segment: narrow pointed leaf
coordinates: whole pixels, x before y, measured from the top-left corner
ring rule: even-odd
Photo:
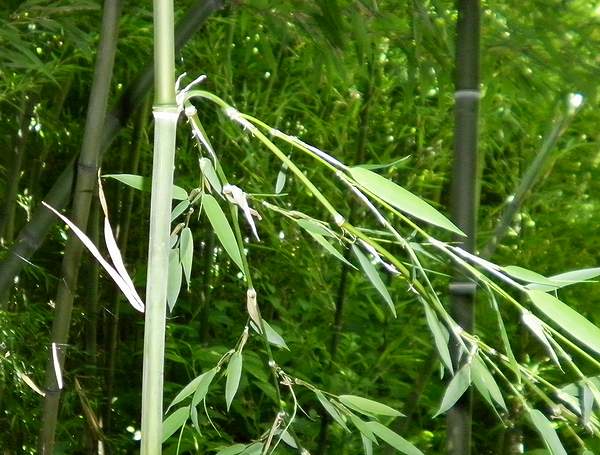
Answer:
[[[369,416],[373,415],[394,416],[392,417],[402,416],[402,413],[386,405],[373,400],[367,399],[359,396],[349,395],[342,395],[338,397],[341,403],[354,410]]]
[[[382,440],[402,453],[409,455],[423,455],[423,453],[411,443],[406,440],[396,433],[380,423],[375,421],[365,423],[375,435]]]
[[[350,431],[346,424],[344,420],[338,411],[330,402],[318,389],[315,393],[319,401],[323,407],[327,412],[334,420],[336,422],[343,428],[347,431],[350,432]]]
[[[50,210],[66,224],[80,240],[89,251],[108,273],[124,294],[132,306],[137,310],[144,313],[144,304],[136,291],[134,293],[129,285],[111,264],[106,261],[96,247],[93,241],[92,241],[73,223],[49,205],[42,201],[43,205]]]
[[[146,192],[151,192],[152,183],[150,178],[132,174],[106,174],[102,177],[112,178],[121,182],[135,189]],[[178,200],[184,200],[188,198],[187,192],[182,188],[176,185],[172,185],[172,198]]]
[[[191,202],[187,199],[178,203],[172,211],[171,216],[171,222],[172,222],[189,208]]]
[[[434,225],[445,229],[460,235],[464,236],[466,235],[447,218],[429,204],[410,192],[389,180],[369,170],[359,167],[352,167],[349,171],[353,179],[368,190],[399,210]]]
[[[453,374],[454,371],[448,346],[449,335],[445,327],[441,324],[433,311],[424,300],[423,303],[425,309],[426,319],[429,327],[434,337],[434,341],[441,359],[445,367]]]
[[[282,170],[280,170],[277,176],[277,178],[275,188],[275,194],[279,194],[283,191],[286,181],[287,175],[283,167],[282,166]]]
[[[506,404],[499,388],[494,378],[486,366],[484,362],[477,357],[475,357],[471,364],[471,374],[473,383],[477,389],[488,403],[492,406],[496,403],[498,405],[504,410],[507,410]]]
[[[263,319],[262,322],[264,326],[267,339],[267,341],[277,347],[289,350],[288,346],[282,336],[274,329]],[[252,324],[254,329],[259,333],[258,327],[254,324]]]
[[[171,407],[179,403],[189,396],[195,392],[199,384],[202,380],[206,373],[195,378],[184,387],[176,396],[169,405],[166,412],[168,413]]]
[[[531,284],[526,287],[529,289],[536,289],[545,291],[554,290],[574,284],[586,282],[600,276],[600,268],[589,268],[585,269],[581,269],[567,272],[551,276],[548,279],[552,281],[552,285],[535,284]]]
[[[163,436],[162,441],[165,441],[185,424],[189,416],[189,407],[185,406],[178,409],[165,419],[163,423]]]
[[[235,445],[225,448],[219,451],[216,455],[238,455],[242,453],[248,446],[243,444],[235,444]]]
[[[353,244],[352,249],[358,259],[362,269],[369,280],[383,298],[389,307],[395,318],[396,316],[396,310],[390,295],[386,287],[374,266],[358,247]]]
[[[215,232],[219,240],[226,252],[243,273],[244,272],[242,260],[240,251],[232,229],[223,211],[214,197],[206,193],[202,198],[204,209]]]
[[[411,158],[410,155],[409,155],[389,163],[379,164],[362,164],[357,166],[357,167],[362,168],[373,171],[374,170],[378,170],[387,168],[398,165],[409,160]]]
[[[236,394],[238,389],[241,376],[242,368],[242,356],[241,352],[237,351],[231,356],[228,364],[227,371],[227,376],[225,390],[225,394],[227,409],[229,411],[232,401]]]
[[[208,392],[210,386],[214,378],[218,371],[216,367],[199,376],[200,379],[198,383],[192,399],[192,407],[196,406],[203,400],[204,400]]]
[[[536,272],[517,266],[505,266],[500,269],[510,276],[516,279],[524,282],[552,286],[556,285],[554,281]]]
[[[567,454],[555,430],[549,420],[537,409],[531,409],[529,412],[529,417],[533,425],[544,442],[551,455],[567,455]]]
[[[169,257],[167,291],[167,301],[170,313],[172,312],[180,292],[182,281],[182,269],[179,257],[179,247],[174,249],[170,250]]]
[[[350,412],[349,417],[354,426],[358,429],[361,434],[362,435],[378,445],[378,442],[373,432],[367,424],[367,423],[355,415]]]
[[[597,353],[600,353],[600,329],[589,321],[576,311],[562,302],[557,298],[549,294],[536,290],[529,290],[527,293],[534,305],[543,313],[565,332],[585,345]]]
[[[372,441],[361,434],[361,439],[363,447],[363,452],[364,450],[365,455],[373,455],[373,448]]]
[[[556,353],[552,347],[545,333],[543,328],[542,323],[539,319],[528,311],[525,310],[522,315],[522,320],[524,324],[525,324],[544,346],[549,355],[553,361],[558,367],[562,369],[558,358]]]
[[[209,183],[212,188],[220,195],[222,192],[222,186],[212,163],[210,159],[202,157],[199,161],[200,168],[203,175]]]
[[[196,407],[191,407],[190,410],[190,415],[192,422],[192,424],[194,428],[201,437],[202,433],[200,427],[198,416],[198,411]]]
[[[470,368],[468,364],[462,367],[455,375],[450,382],[446,390],[439,409],[434,416],[434,417],[445,412],[453,406],[463,395],[469,387],[471,380]]]
[[[356,270],[356,267],[348,261],[346,259],[343,255],[320,234],[309,232],[312,238],[316,241],[329,253],[345,264],[352,268]]]
[[[181,263],[186,280],[189,290],[191,276],[191,272],[193,259],[193,239],[191,230],[187,227],[182,230],[180,237],[180,257]]]
[[[334,235],[331,230],[321,223],[315,220],[311,219],[300,218],[295,221],[300,226],[306,231],[310,234],[319,234],[326,237],[333,237]]]

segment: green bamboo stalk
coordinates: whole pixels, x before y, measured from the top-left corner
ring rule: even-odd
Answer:
[[[121,5],[121,0],[106,0],[104,5],[101,35],[90,96],[81,152],[79,161],[71,220],[85,231],[87,225],[93,191],[96,184],[97,166],[100,158],[102,129],[106,116],[115,56]],[[66,246],[62,266],[63,279],[59,283],[57,293],[51,339],[56,349],[59,367],[62,371],[65,358],[65,349],[67,345],[72,311],[77,284],[83,246],[76,236],[71,235]],[[50,349],[47,368],[45,385],[46,391],[39,442],[39,453],[44,455],[53,453],[59,402],[61,391],[55,364],[54,351]]]
[[[21,230],[15,242],[0,265],[0,307],[6,299],[14,279],[20,272],[40,246],[57,218],[41,205],[32,214],[30,221]],[[121,97],[116,107],[107,116],[102,129],[102,154],[107,150],[118,133],[141,103],[152,85],[154,78],[154,66],[142,70],[139,75]],[[187,12],[177,26],[177,33],[175,39],[176,49],[180,49],[212,14],[223,8],[225,2],[221,0],[198,0]],[[56,209],[63,209],[68,203],[72,190],[74,174],[73,169],[74,157],[61,174],[43,200]]]
[[[162,440],[164,352],[165,338],[167,282],[165,272],[168,268],[171,205],[177,119],[179,115],[175,91],[175,56],[173,0],[154,0],[153,6],[154,20],[154,35],[155,95],[153,109],[155,124],[149,243],[143,364],[141,435],[141,455],[160,455]]]
[[[479,61],[480,9],[479,0],[458,0],[458,14],[456,44],[455,76],[456,80],[455,105],[455,152],[452,179],[452,213],[454,222],[468,237],[458,239],[460,246],[468,252],[473,252],[476,244],[476,197],[479,93]],[[469,389],[449,411],[447,417],[447,436],[448,454],[453,455],[471,455],[472,394]],[[452,315],[456,322],[467,332],[472,333],[474,324],[475,285],[465,278],[461,268],[457,266],[454,272],[454,279],[450,286]],[[451,345],[452,358],[457,371],[461,362],[461,345],[459,340],[452,340]],[[463,361],[468,356],[462,356]]]

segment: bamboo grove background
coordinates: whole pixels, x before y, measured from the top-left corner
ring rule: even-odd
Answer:
[[[43,399],[33,389],[49,387],[45,376],[59,287],[64,286],[75,297],[68,338],[60,348],[66,354],[65,383],[58,411],[55,453],[92,453],[99,438],[109,453],[134,453],[139,445],[143,320],[123,299],[115,286],[84,251],[78,285],[72,290],[61,264],[69,249],[65,227],[40,206],[42,199],[57,208],[77,207],[78,193],[90,199],[88,235],[99,242],[101,211],[93,194],[98,163],[104,174],[151,174],[152,139],[151,100],[152,13],[147,2],[112,2],[118,21],[113,69],[99,69],[101,20],[111,3],[68,1],[4,1],[0,28],[1,178],[0,195],[0,448],[6,453],[35,453],[43,414]],[[394,163],[381,172],[449,214],[454,131],[456,11],[454,3],[441,1],[231,2],[176,2],[176,74],[208,75],[202,86],[239,109],[327,151],[347,163]],[[598,145],[598,8],[592,1],[517,2],[481,5],[481,89],[477,186],[479,250],[499,264],[515,264],[548,275],[599,264]],[[261,242],[247,244],[263,315],[282,334],[290,350],[277,351],[278,362],[294,374],[335,393],[353,393],[379,400],[407,414],[392,427],[426,453],[446,453],[446,423],[443,417],[433,417],[445,388],[421,306],[401,282],[388,281],[398,316],[393,319],[362,275],[345,269],[293,223],[266,215],[259,224]],[[227,258],[206,220],[193,224],[196,247],[190,291],[182,289],[174,312],[167,316],[164,402],[169,403],[185,384],[211,366],[233,345],[248,316],[241,310],[245,297],[238,269]],[[227,414],[222,383],[211,388],[207,400],[216,430],[204,418],[202,439],[184,432],[181,452],[209,453],[233,442],[246,442],[268,429],[275,393],[257,341],[249,341],[239,392]],[[198,111],[227,174],[250,194],[274,193],[282,165],[212,108]],[[145,286],[150,196],[108,179],[103,184],[117,241],[138,290]],[[477,396],[473,404],[472,453],[514,453],[521,440],[530,454],[544,445],[513,402],[503,424]],[[327,419],[315,398],[301,396],[307,413],[297,426],[312,453],[361,454],[361,437],[350,437]],[[519,361],[565,384],[573,380],[554,366],[545,350],[520,324],[515,312],[507,328]],[[199,186],[198,154],[188,132],[183,128],[177,138],[175,184],[188,189]],[[367,213],[308,160],[287,150],[306,170],[308,176],[335,199],[346,217],[362,221]],[[597,324],[598,285],[586,284],[563,291],[562,298]],[[314,214],[315,200],[288,171],[284,189],[290,209]],[[533,181],[498,245],[489,246],[502,214],[526,176]],[[483,340],[498,340],[494,316],[479,296],[476,332]],[[452,266],[432,260],[428,265],[437,289],[448,290]],[[108,115],[94,121],[89,94],[104,82]],[[73,175],[88,172],[86,188],[74,187]],[[593,450],[600,449],[583,428],[579,434]],[[568,434],[563,441],[570,454],[579,445]],[[176,453],[176,436],[165,443],[164,453]],[[580,94],[584,104],[575,109]]]

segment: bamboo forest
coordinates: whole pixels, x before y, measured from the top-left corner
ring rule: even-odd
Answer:
[[[458,0],[2,0],[0,8],[0,455],[43,454],[373,455],[471,454],[600,455],[600,44],[600,3],[589,0],[504,1]]]

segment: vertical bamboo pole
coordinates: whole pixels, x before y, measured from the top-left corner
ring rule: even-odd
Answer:
[[[178,111],[175,96],[175,76],[174,23],[173,0],[154,0],[154,35],[155,95],[153,109],[155,124],[148,263],[148,271],[146,291],[146,308],[144,342],[141,433],[141,455],[157,455],[161,454],[163,403],[163,378],[167,282],[165,272],[168,268],[170,221],[176,130]]]
[[[452,181],[452,213],[455,224],[468,236],[464,239],[458,239],[462,248],[470,252],[474,252],[476,241],[476,187],[477,165],[479,92],[479,56],[480,10],[479,0],[458,0],[458,19],[456,28],[455,109],[455,152]],[[468,390],[449,412],[447,418],[448,455],[471,455],[472,395]],[[473,330],[475,313],[474,309],[475,285],[466,279],[457,268],[450,289],[453,317],[462,328],[469,332]],[[460,356],[460,346],[456,342],[452,347],[453,361],[457,369],[467,356]]]

